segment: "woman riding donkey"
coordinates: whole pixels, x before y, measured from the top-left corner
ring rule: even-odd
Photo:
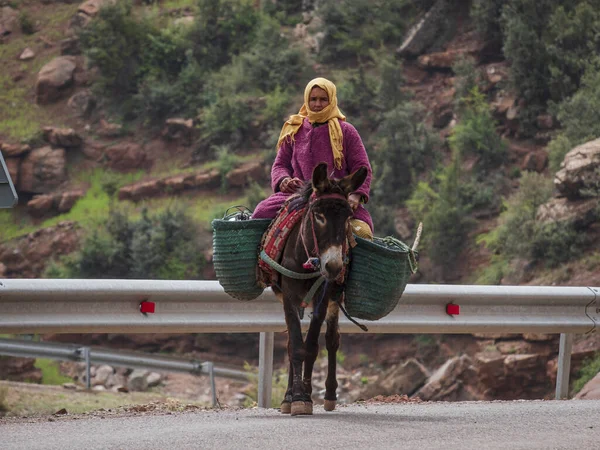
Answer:
[[[365,148],[358,132],[346,119],[338,107],[336,87],[332,82],[324,78],[315,78],[307,84],[304,94],[304,103],[298,114],[291,116],[284,124],[278,140],[278,152],[271,171],[271,182],[274,193],[257,205],[252,218],[274,218],[281,207],[291,194],[295,193],[305,182],[311,179],[313,171],[318,164],[323,162],[327,163],[330,177],[340,179],[356,171],[361,167],[367,167],[368,173],[366,180],[358,190],[349,195],[348,200],[355,213],[351,222],[352,230],[355,235],[369,239],[373,238],[373,224],[370,215],[363,205],[368,202],[372,172]]]
[[[363,205],[368,201],[372,172],[364,146],[356,129],[346,121],[337,105],[336,86],[325,78],[317,78],[307,84],[304,95],[304,103],[298,114],[290,117],[283,126],[278,143],[278,153],[271,172],[273,194],[256,207],[253,218],[275,219],[263,239],[261,267],[267,255],[271,257],[270,266],[280,263],[278,271],[285,276],[272,278],[269,269],[264,266],[259,276],[265,285],[271,285],[275,294],[283,303],[288,333],[289,378],[287,388],[280,412],[294,415],[312,414],[312,372],[319,349],[318,340],[323,321],[328,324],[325,338],[328,355],[328,365],[324,409],[328,411],[334,410],[337,402],[336,355],[340,345],[338,317],[345,280],[348,247],[353,240],[352,234],[369,239],[373,238],[371,217]],[[310,326],[305,341],[302,336],[300,319],[309,303],[313,308]],[[314,281],[313,275],[320,276],[323,284]]]

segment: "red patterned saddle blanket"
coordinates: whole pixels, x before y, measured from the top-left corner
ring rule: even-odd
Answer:
[[[275,218],[271,223],[262,238],[259,254],[264,250],[267,255],[275,261],[280,263],[285,245],[288,237],[296,224],[301,221],[307,208],[306,202],[303,202],[299,195],[292,195],[283,205]],[[263,287],[267,287],[278,281],[279,273],[275,270],[259,256],[258,264],[259,269],[257,275],[258,281]]]

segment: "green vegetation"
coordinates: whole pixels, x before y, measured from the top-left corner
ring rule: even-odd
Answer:
[[[273,378],[271,404],[271,408],[279,408],[282,400],[283,400],[287,389],[288,378],[287,369],[285,368],[281,368],[274,371]],[[249,375],[250,386],[245,393],[247,397],[244,401],[244,407],[250,407],[255,406],[258,402],[258,367],[251,366],[248,362],[244,362],[244,369]]]
[[[9,407],[7,403],[8,391],[8,387],[4,386],[0,386],[0,417],[9,411]]]
[[[580,370],[579,370],[577,378],[572,382],[572,392],[576,393],[580,392],[587,382],[588,382],[597,375],[600,371],[600,353],[593,358],[585,360]]]
[[[71,378],[65,376],[60,373],[59,363],[53,360],[40,358],[37,358],[35,362],[34,366],[42,371],[42,384],[49,385],[61,385],[65,383],[74,382]]]
[[[112,209],[101,231],[95,231],[84,240],[81,250],[74,255],[70,255],[59,262],[50,265],[45,273],[48,278],[102,278],[167,279],[199,279],[204,262],[202,251],[197,238],[197,226],[187,214],[180,210],[168,209],[151,217],[145,208],[138,220],[131,219],[122,212]]]
[[[498,43],[511,66],[512,86],[526,104],[520,118],[524,131],[533,132],[535,128],[535,119],[538,114],[546,109],[549,102],[556,104],[568,99],[580,88],[583,75],[591,65],[596,65],[597,54],[600,47],[600,39],[596,31],[600,23],[600,3],[596,0],[579,0],[568,2],[557,0],[511,0],[507,1],[491,0],[475,0],[472,7],[472,14],[477,26],[489,39]]]
[[[47,386],[43,388],[36,386],[31,387],[26,385],[4,385],[0,380],[0,397],[4,391],[4,413],[11,417],[23,417],[48,416],[63,408],[67,410],[69,414],[83,414],[94,411],[109,411],[118,408],[125,408],[129,405],[148,404],[154,402],[160,402],[165,404],[165,411],[178,411],[185,410],[188,403],[192,404],[198,407],[203,406],[192,402],[184,403],[157,393],[149,392],[131,392],[126,394],[109,392],[79,391],[73,391],[65,392],[64,388],[57,386]]]

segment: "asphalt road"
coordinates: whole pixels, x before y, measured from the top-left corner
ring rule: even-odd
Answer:
[[[281,415],[277,410],[213,410],[171,414],[126,416],[66,417],[54,420],[21,421],[0,423],[0,449],[166,449],[171,450],[194,449],[367,449],[458,449],[463,450],[478,449],[600,449],[600,401],[568,401],[539,401],[391,404],[356,404],[342,407],[329,414],[316,405],[314,416],[294,417]]]

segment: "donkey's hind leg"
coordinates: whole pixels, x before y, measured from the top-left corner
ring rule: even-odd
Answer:
[[[328,354],[328,371],[325,385],[326,389],[324,400],[324,407],[325,411],[333,411],[337,403],[337,397],[336,392],[338,385],[336,377],[337,352],[340,346],[339,317],[339,305],[332,300],[328,305],[326,321],[327,323],[326,336],[326,346]]]

